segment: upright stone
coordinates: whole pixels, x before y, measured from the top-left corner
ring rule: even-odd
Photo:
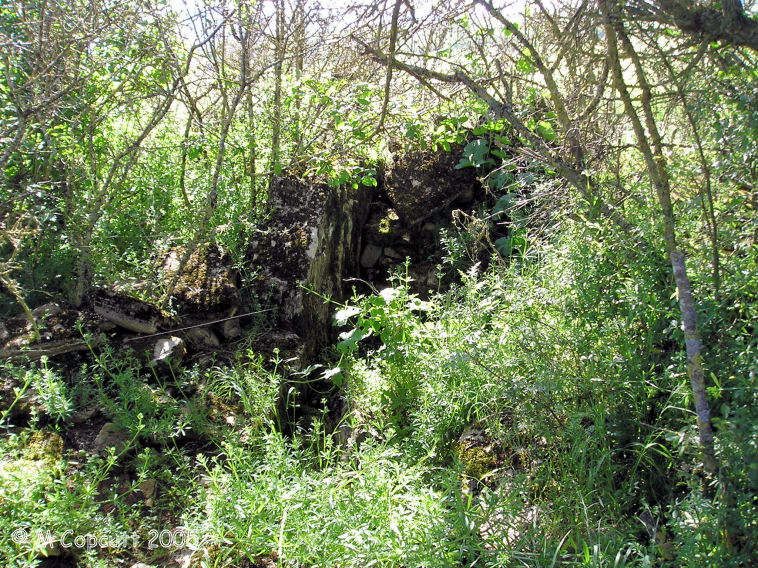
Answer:
[[[357,189],[346,187],[333,188],[323,183],[313,183],[292,177],[276,178],[270,189],[270,200],[274,210],[252,244],[249,253],[251,268],[261,273],[254,286],[261,304],[274,309],[275,325],[278,329],[296,333],[301,339],[302,351],[299,355],[303,364],[313,360],[323,348],[331,344],[335,338],[332,322],[334,307],[327,299],[339,302],[344,299],[344,278],[358,273],[362,248],[361,235],[374,189],[362,186]]]

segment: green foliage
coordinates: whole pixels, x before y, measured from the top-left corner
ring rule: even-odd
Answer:
[[[417,313],[432,309],[431,303],[421,301],[416,295],[408,293],[407,276],[396,276],[395,281],[399,283],[400,287],[387,287],[374,296],[353,298],[356,305],[348,305],[336,312],[334,319],[335,325],[343,326],[351,322],[353,329],[340,334],[340,341],[337,346],[341,352],[350,352],[355,350],[358,342],[373,335],[379,337],[385,346],[390,346],[394,349],[402,349],[406,341],[410,339],[416,331],[414,324]]]
[[[639,172],[645,169],[607,84],[582,62],[602,59],[592,7],[548,20],[527,8],[522,22],[497,28],[466,14],[426,22],[403,31],[399,61],[435,64],[422,86],[406,81],[398,64],[386,102],[382,73],[339,43],[288,37],[282,59],[268,13],[242,3],[232,17],[210,9],[192,23],[205,34],[186,72],[181,69],[188,47],[162,4],[143,10],[126,3],[107,4],[103,18],[92,18],[89,4],[18,2],[0,6],[0,39],[6,58],[0,80],[0,226],[26,229],[0,243],[0,269],[19,294],[0,299],[2,315],[92,282],[147,281],[146,295],[169,249],[197,240],[219,243],[248,281],[258,274],[246,256],[259,219],[265,214],[269,178],[287,171],[326,178],[334,185],[378,187],[382,162],[410,147],[445,151],[465,143],[458,169],[474,168],[483,176],[490,199],[459,232],[442,231],[441,248],[460,284],[423,300],[413,293],[408,267],[375,294],[355,297],[334,315],[341,334],[332,359],[282,377],[281,361],[241,352],[236,363],[186,370],[152,369],[111,347],[95,350],[79,373],[42,361],[37,366],[2,363],[3,409],[0,418],[0,564],[35,567],[64,530],[112,538],[182,525],[190,532],[196,565],[221,567],[274,562],[281,566],[751,566],[758,548],[758,290],[758,193],[758,109],[754,55],[714,44],[698,55],[679,42],[682,32],[647,28],[649,48],[662,32],[672,76],[648,53],[640,61],[652,80],[654,119],[662,125],[680,244],[692,269],[720,470],[711,478],[701,470],[676,296],[660,238],[660,212]],[[287,387],[312,375],[342,391],[347,413],[335,417],[313,408],[313,425],[284,437],[279,408],[294,398]],[[125,437],[124,446],[103,456],[78,454],[67,447],[77,432],[70,419],[93,404]],[[162,564],[167,554],[127,546],[81,552],[76,562],[88,566]],[[482,100],[459,95],[453,83],[462,73],[512,109],[516,130]],[[556,179],[556,159],[592,177],[580,204]],[[537,56],[549,67],[573,124],[564,125]],[[135,500],[138,483],[151,480],[161,487],[152,504]],[[615,207],[634,228],[622,231],[603,218],[603,204]],[[473,426],[482,431],[483,445],[465,449],[459,435]],[[410,58],[423,27],[430,53]],[[275,61],[282,61],[281,97],[273,95]],[[333,33],[332,23],[313,20],[303,28]],[[246,49],[248,84],[236,78]],[[400,221],[392,212],[379,223],[381,232]],[[21,528],[34,538],[21,542],[9,536]],[[714,257],[720,258],[720,288],[715,288]],[[172,105],[149,129],[164,100]],[[513,30],[521,30],[533,45],[526,49]],[[551,39],[552,30],[575,35]]]
[[[261,357],[248,350],[244,363],[240,363],[233,367],[216,367],[206,372],[204,377],[205,389],[209,397],[217,397],[222,404],[232,405],[231,409],[234,413],[241,412],[247,417],[245,426],[251,433],[256,433],[267,426],[267,420],[272,418],[272,409],[275,405],[278,392],[279,382],[276,367],[272,370],[268,369],[266,363]]]
[[[338,311],[337,323],[353,322],[354,328],[346,336],[380,334],[381,344],[359,360],[352,355],[340,364],[349,373],[348,395],[369,430],[402,447],[404,455],[448,463],[458,435],[467,424],[481,424],[506,455],[503,467],[489,453],[482,458],[489,465],[475,470],[509,489],[477,500],[474,509],[485,515],[485,506],[506,507],[516,495],[528,495],[527,502],[552,512],[539,523],[524,521],[515,540],[502,550],[494,541],[484,540],[486,547],[503,551],[495,565],[550,563],[560,557],[563,563],[645,563],[674,554],[689,559],[690,545],[698,546],[705,563],[745,557],[725,547],[723,514],[740,537],[751,539],[752,507],[734,507],[748,499],[745,493],[727,498],[726,494],[684,515],[701,515],[697,525],[677,521],[668,528],[675,538],[651,535],[649,542],[638,536],[641,525],[637,517],[652,506],[660,527],[673,518],[666,507],[689,478],[685,465],[698,458],[687,407],[690,403],[680,348],[682,332],[670,324],[676,313],[675,298],[670,298],[666,264],[658,251],[625,252],[630,243],[606,238],[607,228],[566,225],[558,242],[541,248],[537,265],[521,264],[479,275],[474,271],[464,275],[462,288],[432,300],[424,312],[409,311],[407,302],[388,303],[384,296],[401,297],[408,292],[401,281],[391,290]],[[728,459],[738,476],[754,475],[750,467],[754,418],[746,400],[730,431],[743,443],[746,459]],[[747,488],[745,476],[730,488]],[[715,529],[689,531],[688,526],[705,528],[710,523]],[[736,423],[748,428],[737,435]],[[691,511],[680,502],[677,511]]]
[[[21,431],[5,437],[0,441],[3,457],[0,467],[0,500],[3,504],[3,514],[0,518],[0,558],[5,566],[29,568],[39,565],[40,559],[57,549],[63,553],[61,543],[70,545],[74,535],[89,535],[112,544],[111,554],[116,555],[131,547],[131,534],[126,527],[113,517],[103,514],[97,501],[98,486],[109,467],[106,460],[92,457],[83,468],[74,468],[59,454],[41,455],[34,450],[34,441],[57,435],[48,433]],[[96,563],[99,550],[95,549],[76,549],[81,562]]]
[[[343,332],[340,359],[320,375],[340,382],[349,406],[340,426],[349,442],[327,434],[318,417],[308,431],[296,430],[290,439],[280,434],[275,409],[280,392],[278,368],[250,351],[235,366],[192,370],[167,380],[137,373],[134,362],[104,350],[81,375],[108,414],[132,439],[121,454],[95,460],[74,474],[104,481],[118,463],[135,469],[136,481],[151,478],[162,484],[161,505],[177,516],[201,559],[210,565],[231,566],[265,557],[285,565],[461,566],[646,566],[671,562],[696,566],[749,564],[755,540],[756,445],[755,356],[751,272],[734,270],[724,283],[724,293],[743,300],[729,310],[740,322],[720,337],[731,357],[709,357],[713,398],[720,403],[717,423],[722,471],[711,495],[691,472],[698,459],[678,324],[664,257],[657,249],[636,247],[632,237],[614,238],[612,227],[566,220],[551,242],[533,241],[534,254],[521,262],[462,272],[460,286],[422,301],[412,293],[406,271],[394,277],[389,288],[354,299],[334,314]],[[14,500],[11,521],[26,527],[53,527],[120,536],[129,522],[153,528],[144,508],[128,507],[126,493],[90,489],[63,493],[56,485],[57,468],[18,473],[33,490],[54,497],[43,505]],[[194,456],[183,452],[181,430],[211,439],[215,451]],[[6,542],[0,550],[19,565],[33,565],[40,549]],[[6,436],[7,455],[47,460],[25,440]],[[488,441],[462,454],[459,434],[476,424]],[[70,402],[94,396],[81,387],[67,392]],[[712,303],[706,322],[719,322],[722,307]],[[105,499],[114,511],[105,519],[94,508]],[[182,400],[175,388],[198,390],[190,400]],[[12,457],[3,471],[19,472],[20,461]],[[15,486],[6,475],[0,489],[9,494]],[[25,372],[15,372],[21,394]],[[92,562],[106,561],[101,552],[92,554]],[[72,508],[91,514],[71,517]]]
[[[46,414],[55,421],[63,421],[70,416],[72,409],[72,402],[67,385],[56,372],[48,367],[47,359],[43,357],[41,370],[33,369],[26,372],[34,374],[31,381],[40,405]]]
[[[455,167],[459,169],[467,167],[480,167],[494,164],[494,161],[487,157],[490,150],[489,145],[485,139],[477,139],[467,144],[463,152],[463,156],[460,161]]]
[[[138,363],[129,357],[117,358],[108,346],[104,351],[95,355],[96,366],[90,370],[91,381],[98,394],[98,404],[117,429],[125,433],[132,443],[141,438],[154,444],[172,445],[192,431],[204,432],[205,423],[195,410],[191,401],[187,400],[181,401],[167,394],[168,385],[157,378],[140,374]]]
[[[74,408],[73,394],[70,388],[57,371],[49,366],[47,358],[43,356],[39,366],[33,363],[27,367],[16,366],[9,362],[3,362],[0,366],[0,372],[13,385],[12,392],[13,400],[3,400],[3,410],[0,416],[0,426],[12,426],[6,422],[13,412],[23,407],[30,411],[32,421],[45,421],[62,422],[69,418]]]
[[[266,436],[262,457],[256,457],[229,446],[224,448],[226,462],[210,461],[205,464],[208,485],[201,498],[208,505],[187,521],[190,530],[206,536],[206,549],[214,550],[213,543],[227,543],[213,555],[218,565],[235,565],[243,558],[254,559],[272,554],[283,564],[293,564],[358,566],[368,564],[390,567],[399,564],[449,566],[458,565],[475,539],[461,516],[455,517],[463,509],[453,476],[447,478],[447,486],[430,487],[426,480],[429,470],[422,462],[412,466],[393,448],[380,445],[366,445],[348,461],[341,461],[333,454],[325,469],[315,470],[304,466],[308,461],[308,453],[295,442],[290,444],[277,433]]]
[[[14,425],[9,420],[16,407],[21,406],[28,390],[31,385],[34,378],[34,374],[15,367],[11,362],[4,362],[0,368],[4,376],[10,377],[13,384],[12,388],[2,399],[3,407],[0,413],[0,427],[7,428]]]

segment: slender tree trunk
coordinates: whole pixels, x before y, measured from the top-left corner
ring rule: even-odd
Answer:
[[[677,245],[674,213],[672,204],[667,162],[662,151],[661,137],[656,124],[651,104],[651,91],[642,67],[632,44],[626,36],[614,1],[600,0],[599,4],[604,17],[604,27],[614,84],[623,102],[626,114],[632,123],[637,141],[637,147],[645,159],[648,175],[655,189],[662,212],[666,248],[671,262],[685,337],[685,346],[687,357],[687,368],[694,399],[704,467],[706,471],[712,474],[716,472],[717,466],[715,455],[713,434],[702,363],[702,343],[697,324],[697,313],[683,253]],[[619,36],[627,55],[631,59],[641,93],[639,110],[635,107],[625,81],[619,53]],[[648,131],[643,127],[640,111],[644,119]]]
[[[390,97],[390,91],[393,73],[393,60],[395,56],[398,30],[398,21],[402,4],[402,0],[396,0],[393,10],[391,24],[388,53],[389,57],[386,66],[386,71],[383,102],[378,123],[373,134],[377,134],[382,130],[388,110]]]
[[[685,115],[690,126],[698,152],[698,156],[704,177],[704,185],[700,187],[701,201],[705,221],[711,242],[712,274],[714,290],[714,296],[718,302],[720,295],[720,264],[718,227],[715,212],[712,187],[710,166],[706,157],[697,123],[690,109],[686,94],[682,84],[682,78],[677,76],[669,60],[655,40],[653,40],[657,51],[660,56],[675,87]]]
[[[278,0],[275,2],[276,12],[275,45],[274,87],[271,152],[269,186],[273,180],[273,178],[281,172],[281,159],[280,154],[281,150],[280,146],[282,111],[282,82],[284,51],[284,11],[285,9],[283,0]]]
[[[252,94],[249,90],[246,94],[246,102],[248,118],[248,127],[249,131],[248,138],[248,162],[247,167],[249,178],[249,208],[256,209],[258,202],[257,179],[257,150],[256,127],[256,117]]]
[[[294,39],[295,43],[294,50],[294,70],[296,83],[299,89],[304,69],[304,62],[306,47],[306,38],[305,34],[306,22],[306,16],[304,0],[297,0],[295,7],[295,12],[294,16],[295,26]],[[302,96],[298,93],[294,101],[294,108],[292,120],[293,128],[293,137],[294,148],[293,155],[299,155],[302,147],[303,138],[302,117]]]

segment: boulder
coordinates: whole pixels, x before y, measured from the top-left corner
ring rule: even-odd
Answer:
[[[401,253],[391,247],[385,247],[383,251],[383,255],[390,259],[397,261],[404,260],[405,256]]]
[[[109,422],[104,424],[93,442],[93,452],[103,455],[107,453],[109,447],[113,447],[116,455],[119,455],[125,448],[129,440],[129,435],[125,432],[119,429],[114,423]]]
[[[438,265],[442,265],[446,251],[439,239],[442,230],[455,232],[453,211],[463,208],[475,208],[487,195],[479,179],[484,172],[473,167],[456,169],[463,151],[463,145],[455,145],[449,152],[426,149],[397,150],[376,199],[372,201],[362,237],[364,247],[360,265],[360,278],[369,282],[377,289],[390,284],[389,279],[409,257],[410,261],[410,289],[422,298],[453,280],[457,273],[438,279]],[[371,293],[371,286],[359,290],[364,293]],[[377,257],[377,246],[382,249]]]
[[[211,330],[206,327],[198,327],[190,329],[186,332],[186,336],[190,343],[199,347],[217,347],[221,344],[218,338]]]
[[[141,482],[137,485],[136,489],[140,494],[140,499],[148,506],[152,505],[153,498],[155,497],[157,490],[157,483],[155,479],[149,478]]]
[[[99,290],[94,296],[93,301],[95,313],[110,322],[126,330],[138,333],[147,334],[156,333],[160,324],[164,323],[165,318],[159,309],[155,306],[146,302],[104,290]]]
[[[456,457],[463,467],[464,480],[466,483],[465,490],[477,491],[485,485],[494,485],[495,480],[492,476],[494,472],[503,466],[505,462],[502,451],[498,445],[484,429],[473,425],[465,429],[459,438],[456,447]]]
[[[220,314],[239,307],[241,303],[240,291],[237,285],[237,276],[231,265],[231,260],[215,247],[208,245],[199,247],[190,255],[172,292],[172,302],[178,312],[190,314],[200,312],[207,314]],[[163,277],[168,282],[173,281],[186,253],[185,249],[172,249],[163,261]]]
[[[242,336],[242,330],[240,322],[238,318],[234,319],[230,319],[225,321],[221,323],[220,331],[222,335],[225,339],[233,339]]]
[[[41,321],[57,316],[61,314],[63,310],[60,306],[54,303],[48,303],[37,307],[32,310],[32,314],[36,320]]]

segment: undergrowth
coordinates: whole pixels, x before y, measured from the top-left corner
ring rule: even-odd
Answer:
[[[157,565],[184,549],[195,566],[239,566],[264,561],[280,566],[750,566],[758,540],[756,403],[754,305],[746,303],[728,328],[723,303],[707,303],[703,321],[714,351],[707,353],[721,470],[714,479],[702,472],[675,301],[662,252],[612,240],[598,226],[568,222],[550,244],[531,243],[530,256],[460,273],[461,285],[423,301],[412,293],[406,271],[395,276],[390,287],[368,296],[357,296],[335,312],[341,335],[329,374],[344,392],[348,411],[332,434],[318,417],[309,429],[283,435],[277,410],[281,379],[279,366],[249,351],[235,367],[194,368],[173,376],[139,372],[135,363],[108,350],[97,351],[74,382],[65,380],[46,363],[26,368],[5,364],[3,374],[16,385],[15,400],[4,404],[0,552],[8,566],[35,566],[62,541],[64,532],[136,539],[137,545],[74,551],[79,566],[115,566],[125,557]],[[95,458],[68,452],[39,453],[39,441],[65,433],[65,419],[94,401],[123,437],[123,444]],[[732,299],[752,295],[746,274],[756,269],[749,263],[725,280],[723,290]],[[34,410],[23,428],[14,425],[17,410],[32,401]],[[146,481],[155,481],[159,491],[149,501],[139,497]],[[19,527],[36,537],[21,543],[8,538]],[[164,546],[148,547],[150,533],[168,535]]]

